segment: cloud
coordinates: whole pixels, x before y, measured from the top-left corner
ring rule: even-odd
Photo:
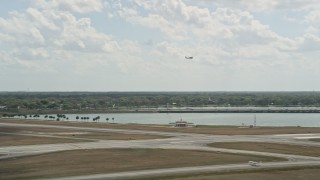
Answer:
[[[196,3],[202,3],[207,6],[211,6],[224,7],[239,9],[247,10],[253,12],[268,12],[281,10],[282,11],[284,10],[297,11],[313,9],[317,9],[319,6],[319,4],[317,0],[280,0],[282,1],[276,0],[249,0],[251,1],[245,0],[217,0],[213,1],[209,0],[198,0],[200,1]],[[190,0],[185,1],[191,4],[194,4],[195,2],[191,0]]]
[[[300,45],[299,50],[302,51],[311,51],[320,52],[320,37],[313,34],[305,34],[304,37],[299,39],[300,41]]]
[[[11,36],[7,34],[1,33],[0,34],[0,44],[3,43],[4,44],[6,42],[14,41],[14,38]]]
[[[320,21],[320,12],[319,10],[315,10],[310,12],[305,16],[305,21],[309,23],[319,23]]]
[[[111,37],[102,33],[97,32],[93,26],[92,28],[91,21],[89,18],[83,18],[77,19],[74,17],[69,20],[70,21],[65,21],[63,27],[63,29],[55,39],[54,41],[55,45],[66,49],[87,52],[97,52],[102,51],[103,47],[106,43],[112,43]]]
[[[103,33],[96,30],[92,25],[91,17],[77,17],[73,12],[82,13],[101,10],[101,1],[64,1],[35,1],[40,3],[20,11],[13,11],[9,13],[7,18],[0,17],[0,43],[1,47],[0,52],[3,56],[0,59],[3,68],[8,67],[12,68],[14,66],[21,67],[25,66],[26,69],[46,69],[53,73],[61,71],[62,67],[72,69],[74,64],[81,63],[75,66],[79,72],[98,66],[106,66],[110,61],[116,64],[123,64],[124,58],[122,54],[126,54],[126,59],[134,57],[140,52],[139,43],[128,40],[115,40],[112,35]]]
[[[34,6],[43,9],[48,9],[46,10],[53,9],[54,9],[62,11],[69,11],[79,13],[86,13],[98,11],[102,11],[103,7],[103,3],[102,0],[66,0],[68,1],[62,0],[53,0],[49,1],[43,0],[37,0],[34,2]]]
[[[271,30],[269,26],[263,24],[259,21],[248,11],[229,8],[217,8],[213,11],[206,8],[202,8],[190,5],[181,0],[173,1],[146,1],[134,0],[134,5],[122,3],[120,7],[116,10],[119,17],[133,24],[138,24],[142,26],[160,31],[166,36],[167,40],[155,46],[156,48],[151,53],[160,57],[173,58],[183,57],[187,54],[191,54],[196,55],[198,60],[200,59],[199,63],[224,64],[224,61],[239,59],[254,59],[262,61],[266,59],[271,59],[275,61],[283,57],[282,53],[285,51],[291,51],[296,50],[298,42],[281,36]],[[268,58],[272,56],[277,58]]]
[[[34,8],[29,8],[26,10],[26,14],[28,14],[30,19],[31,20],[35,22],[35,24],[34,25],[39,28],[45,28],[53,31],[58,30],[59,30],[59,27],[53,22],[55,21],[51,19],[53,18],[52,14],[46,13],[44,13]]]
[[[208,39],[208,37],[217,38],[227,38],[241,37],[246,36],[242,39],[248,39],[255,35],[254,41],[258,38],[275,38],[277,35],[270,30],[268,26],[264,25],[257,20],[247,11],[236,10],[228,8],[218,8],[214,11],[210,13],[209,9],[186,5],[183,1],[178,0],[176,1],[133,1],[141,8],[145,8],[143,13],[138,13],[139,8],[134,9],[128,7],[124,7],[120,10],[117,10],[122,18],[133,24],[138,24],[149,28],[158,29],[170,38],[177,40],[185,40],[195,36],[201,39]]]

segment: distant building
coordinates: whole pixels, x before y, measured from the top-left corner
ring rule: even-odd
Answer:
[[[180,120],[173,123],[170,123],[170,125],[172,125],[174,127],[180,127],[178,128],[185,127],[192,127],[196,126],[192,123],[185,121],[184,122],[181,118]]]

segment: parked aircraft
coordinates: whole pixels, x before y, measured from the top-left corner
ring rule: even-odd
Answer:
[[[193,59],[193,56],[185,56],[186,59]]]

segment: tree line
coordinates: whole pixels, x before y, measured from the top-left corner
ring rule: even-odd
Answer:
[[[219,106],[320,106],[320,92],[107,92],[103,93],[89,92],[0,92],[0,106],[5,106],[7,111],[23,109],[32,110],[54,109],[65,110],[107,109],[124,108],[165,107],[196,107]]]

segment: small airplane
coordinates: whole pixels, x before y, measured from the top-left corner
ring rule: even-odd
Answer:
[[[185,56],[185,59],[193,59],[193,56]]]

